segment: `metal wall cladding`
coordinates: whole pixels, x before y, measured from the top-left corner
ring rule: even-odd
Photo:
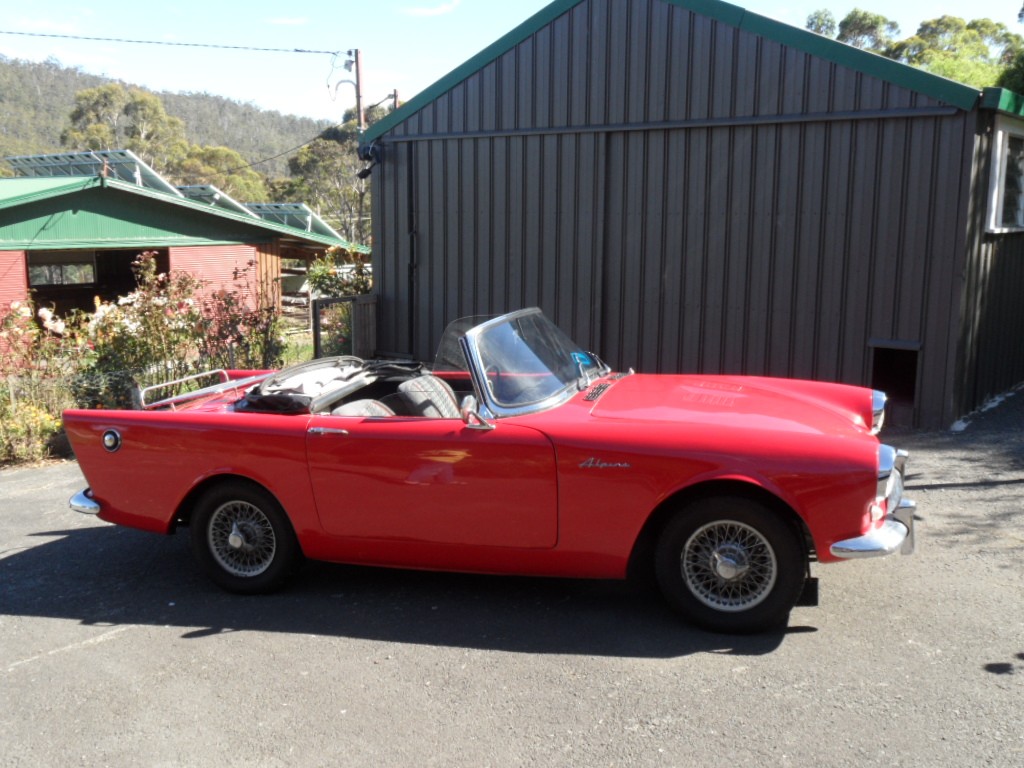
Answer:
[[[873,342],[919,348],[914,420],[921,425],[948,423],[962,397],[948,372],[957,352],[976,116],[922,95],[661,1],[589,0],[554,20],[381,137],[385,162],[374,171],[374,267],[381,304],[380,348],[429,359],[446,323],[462,315],[497,313],[538,304],[568,333],[621,369],[631,366],[641,371],[769,374],[870,384]]]
[[[991,122],[987,121],[980,133],[977,168],[972,180],[974,187],[972,198],[968,259],[966,267],[960,347],[956,380],[959,384],[956,394],[956,415],[969,413],[993,398],[1006,392],[1024,380],[1024,356],[1021,352],[1024,335],[1024,307],[1020,298],[1024,284],[1024,233],[992,235],[984,233],[985,203],[989,180],[983,162],[991,153]]]

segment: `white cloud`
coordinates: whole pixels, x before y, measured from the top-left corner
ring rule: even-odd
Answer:
[[[456,10],[461,0],[451,0],[450,2],[431,7],[413,7],[404,9],[403,13],[410,16],[419,17],[431,17],[444,15],[452,13]]]

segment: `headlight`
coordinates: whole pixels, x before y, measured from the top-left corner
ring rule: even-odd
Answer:
[[[872,419],[871,434],[878,434],[881,430],[883,426],[885,417],[885,408],[887,401],[887,395],[883,392],[875,389],[872,394]]]

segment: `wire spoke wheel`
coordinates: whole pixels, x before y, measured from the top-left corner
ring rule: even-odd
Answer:
[[[272,564],[277,548],[277,540],[271,520],[256,506],[244,501],[231,501],[220,506],[214,511],[207,529],[208,543],[212,554],[223,569],[234,576],[249,577],[261,574]]]
[[[661,532],[655,554],[655,570],[659,585],[668,602],[691,622],[716,632],[749,633],[775,628],[785,624],[802,591],[807,569],[807,556],[796,524],[787,519],[781,507],[751,497],[723,495],[699,499],[679,508]]]
[[[681,573],[687,586],[699,601],[715,609],[730,612],[745,610],[760,604],[771,592],[776,580],[777,566],[775,554],[767,540],[755,528],[730,520],[706,524],[697,530],[684,545],[680,558]]]
[[[263,488],[243,480],[226,480],[207,490],[197,502],[190,523],[192,548],[196,559],[213,581],[226,590],[247,595],[271,591],[283,585],[303,557],[290,521],[278,501]]]

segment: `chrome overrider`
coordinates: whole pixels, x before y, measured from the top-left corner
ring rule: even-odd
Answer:
[[[87,488],[74,495],[69,502],[70,508],[75,511],[85,514],[96,515],[101,511],[101,506],[92,496],[91,489]]]
[[[902,554],[908,555],[914,552],[914,518],[916,503],[902,497],[906,462],[909,453],[881,444],[879,454],[879,467],[876,506],[880,509],[883,502],[886,513],[881,526],[857,537],[837,542],[830,546],[832,556],[849,559],[873,557],[892,554],[898,550]]]

